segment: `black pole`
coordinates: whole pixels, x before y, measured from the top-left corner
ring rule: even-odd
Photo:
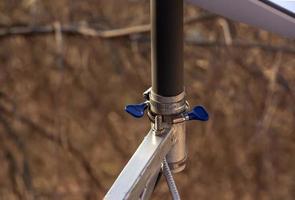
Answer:
[[[153,92],[159,95],[167,97],[175,96],[183,92],[184,87],[183,82],[183,0],[151,0],[151,7],[152,35],[151,33],[152,41],[152,88]]]

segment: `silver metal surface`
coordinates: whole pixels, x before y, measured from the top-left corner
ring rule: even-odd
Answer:
[[[161,137],[155,135],[153,130],[150,131],[131,158],[125,167],[122,171],[113,185],[104,198],[106,200],[116,200],[129,199],[127,200],[139,199],[146,186],[147,182],[157,173],[161,166],[162,161],[169,151],[173,145],[174,140],[173,139],[174,131],[173,127],[172,129],[165,129]]]
[[[149,98],[152,88],[151,87],[149,88],[145,91],[144,90],[143,96],[145,100],[149,100]]]
[[[180,94],[176,96],[168,97],[161,96],[157,94],[155,94],[151,89],[149,95],[150,104],[150,108],[151,112],[161,115],[172,115],[181,113],[185,111],[186,110],[185,93],[186,92],[183,92]]]
[[[185,122],[183,122],[181,123],[173,124],[173,126],[176,142],[175,144],[169,152],[166,157],[169,164],[170,168],[173,173],[177,173],[183,171],[186,165],[187,151],[186,139],[186,135]]]
[[[181,117],[173,119],[173,124],[181,123],[185,121],[186,121],[186,117],[181,116]]]
[[[295,13],[295,1],[293,0],[267,0],[289,11],[290,12]]]
[[[249,24],[254,26],[260,28],[292,38],[295,38],[295,18],[288,15],[283,12],[268,5],[261,1],[257,0],[187,0],[197,5],[214,13],[230,18],[230,19]]]
[[[162,96],[155,93],[151,90],[150,91],[150,98],[155,101],[163,103],[173,103],[178,102],[184,99],[185,95],[185,92],[184,91],[178,95],[177,96],[167,97]]]
[[[161,135],[164,129],[162,122],[162,116],[160,115],[158,115],[155,117],[154,128],[156,135]]]
[[[174,103],[165,104],[158,102],[157,102],[150,100],[150,105],[151,109],[150,109],[153,113],[163,115],[171,115],[178,114],[184,111],[185,111],[186,108],[185,101],[182,101]]]
[[[142,194],[141,195],[140,200],[146,200],[150,199],[151,196],[155,188],[155,185],[157,181],[160,171],[160,169],[159,169],[152,178],[149,179],[147,183]]]
[[[186,112],[185,114],[177,118],[174,118],[173,120],[173,124],[181,123],[185,121],[188,121],[189,119],[189,117]]]

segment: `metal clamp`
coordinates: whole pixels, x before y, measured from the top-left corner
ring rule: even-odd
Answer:
[[[166,97],[156,94],[151,90],[150,89],[149,97],[150,107],[150,111],[153,113],[160,115],[173,115],[181,113],[185,111],[186,109],[185,96],[185,92],[183,92],[176,96],[170,97]]]
[[[173,146],[167,155],[167,161],[172,172],[175,173],[182,171],[185,167],[187,155],[186,136],[185,125],[185,121],[194,120],[207,121],[209,117],[205,109],[201,106],[197,106],[190,112],[188,112],[189,105],[185,100],[185,93],[183,92],[177,96],[169,97],[165,97],[155,94],[150,87],[149,89],[144,92],[145,102],[138,104],[127,105],[125,109],[128,113],[137,118],[144,116],[144,113],[147,108],[148,117],[152,123],[152,128],[154,132],[157,136],[162,137],[165,129],[173,129]]]

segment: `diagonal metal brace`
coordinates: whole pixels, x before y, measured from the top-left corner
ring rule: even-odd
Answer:
[[[104,198],[106,200],[139,199],[142,192],[146,186],[148,180],[152,178],[155,174],[159,172],[163,160],[175,142],[174,137],[174,131],[173,127],[168,129],[165,129],[162,135],[158,137],[152,129],[150,131],[131,158],[125,167],[122,171],[113,185]]]

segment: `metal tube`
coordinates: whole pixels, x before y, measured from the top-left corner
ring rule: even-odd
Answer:
[[[152,41],[152,88],[153,92],[159,95],[166,97],[176,96],[183,92],[184,88],[183,81],[183,0],[151,0],[151,15],[152,31],[151,35]]]
[[[104,198],[104,200],[129,200],[138,199],[144,190],[149,180],[158,173],[160,168],[160,164],[170,150],[174,143],[173,136],[173,129],[165,129],[161,137],[157,136],[153,130],[150,131],[127,164],[122,171],[108,192]]]
[[[185,122],[181,122],[183,123],[174,124],[173,127],[175,131],[175,135],[176,141],[175,145],[174,145],[166,157],[167,161],[169,164],[170,169],[173,173],[177,173],[183,171],[186,165],[187,154],[186,135]]]

